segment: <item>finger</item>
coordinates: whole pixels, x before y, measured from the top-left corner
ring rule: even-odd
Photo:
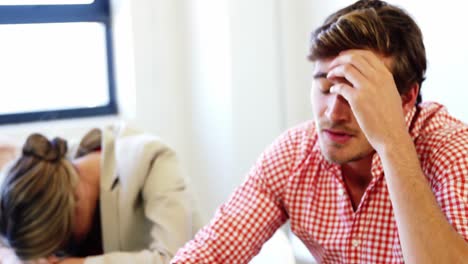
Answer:
[[[352,86],[359,89],[368,83],[368,81],[364,75],[353,66],[349,64],[344,64],[346,65],[341,65],[337,66],[330,71],[327,75],[327,79],[329,79],[332,81],[337,78],[343,78],[347,80],[351,85]]]
[[[369,78],[373,76],[375,76],[376,70],[363,55],[355,50],[349,50],[344,52],[343,52],[333,60],[329,67],[332,69],[340,65],[344,65],[349,64],[355,67],[361,74],[367,78]]]
[[[362,59],[366,61],[368,65],[376,71],[379,71],[384,70],[389,71],[391,66],[390,63],[386,64],[386,59],[384,56],[374,52],[370,50],[358,49],[353,49],[351,50],[346,50],[340,53],[340,55],[345,55],[343,56],[349,55],[362,58]]]
[[[332,93],[340,95],[352,106],[355,98],[358,91],[349,85],[348,84],[340,83],[338,84],[336,84],[330,87],[330,93]]]

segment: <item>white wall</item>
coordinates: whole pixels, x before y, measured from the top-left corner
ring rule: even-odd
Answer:
[[[226,199],[226,193],[220,190],[232,189],[233,150],[232,99],[230,41],[228,7],[226,1],[209,1],[211,5],[208,9],[201,4],[205,1],[190,1],[187,5],[189,20],[190,41],[187,48],[191,51],[192,59],[190,63],[191,69],[190,76],[192,83],[187,89],[190,95],[191,113],[191,129],[187,136],[191,143],[191,147],[187,163],[194,185],[199,192],[200,206],[206,214],[206,220],[210,216],[219,201]]]
[[[468,108],[466,104],[468,97],[468,87],[466,84],[466,77],[468,70],[468,35],[466,34],[468,26],[465,12],[468,8],[468,2],[460,0],[446,0],[442,2],[430,1],[419,2],[415,1],[393,0],[394,3],[406,9],[414,18],[420,26],[423,33],[426,47],[428,62],[427,78],[422,87],[422,94],[424,100],[441,102],[447,106],[450,113],[468,124]]]
[[[279,19],[278,1],[264,0],[251,1],[245,0],[218,1],[199,0],[190,2],[188,7],[191,11],[189,27],[191,34],[190,49],[192,53],[192,82],[190,103],[192,108],[191,151],[188,164],[195,184],[200,193],[201,204],[209,217],[218,205],[226,199],[233,189],[241,183],[246,173],[261,152],[285,127],[284,80],[282,74],[280,47],[281,23]]]

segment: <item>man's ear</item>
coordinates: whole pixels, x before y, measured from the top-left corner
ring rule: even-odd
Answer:
[[[410,111],[412,109],[416,102],[419,92],[419,88],[420,88],[418,83],[414,83],[409,90],[405,93],[401,95],[402,102],[402,106],[405,113]]]

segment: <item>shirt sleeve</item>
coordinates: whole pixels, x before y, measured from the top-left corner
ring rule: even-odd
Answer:
[[[246,181],[239,187],[235,191],[228,201],[219,208],[211,222],[198,233],[195,238],[178,251],[171,263],[246,263],[258,253],[262,246],[287,219],[287,213],[283,204],[281,192],[285,187],[293,159],[291,157],[293,147],[286,133],[274,142],[262,155],[247,176]]]
[[[192,238],[199,221],[197,212],[194,208],[192,197],[187,188],[185,180],[175,155],[170,149],[164,148],[157,154],[150,169],[149,173],[142,189],[142,195],[144,206],[144,211],[146,218],[152,223],[151,234],[152,240],[148,247],[138,252],[117,252],[109,253],[99,256],[89,257],[85,259],[85,264],[106,264],[129,263],[141,264],[145,263],[158,264],[168,263],[178,249],[183,246],[186,242]]]
[[[438,183],[435,187],[435,194],[437,201],[446,217],[456,231],[468,242],[468,136],[468,132],[454,137],[448,142],[446,142],[438,152],[441,154],[436,161],[440,170],[438,178]]]

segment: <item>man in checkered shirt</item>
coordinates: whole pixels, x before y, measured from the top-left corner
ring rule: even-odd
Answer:
[[[171,263],[246,263],[259,252],[263,243],[282,225],[289,219],[292,231],[302,240],[319,263],[468,263],[468,126],[449,115],[441,104],[421,101],[420,92],[426,69],[425,49],[419,27],[404,10],[381,1],[367,1],[363,0],[334,13],[313,33],[309,59],[315,64],[311,92],[314,120],[286,131],[263,153],[242,184],[225,204],[220,207],[211,222],[177,253]]]

